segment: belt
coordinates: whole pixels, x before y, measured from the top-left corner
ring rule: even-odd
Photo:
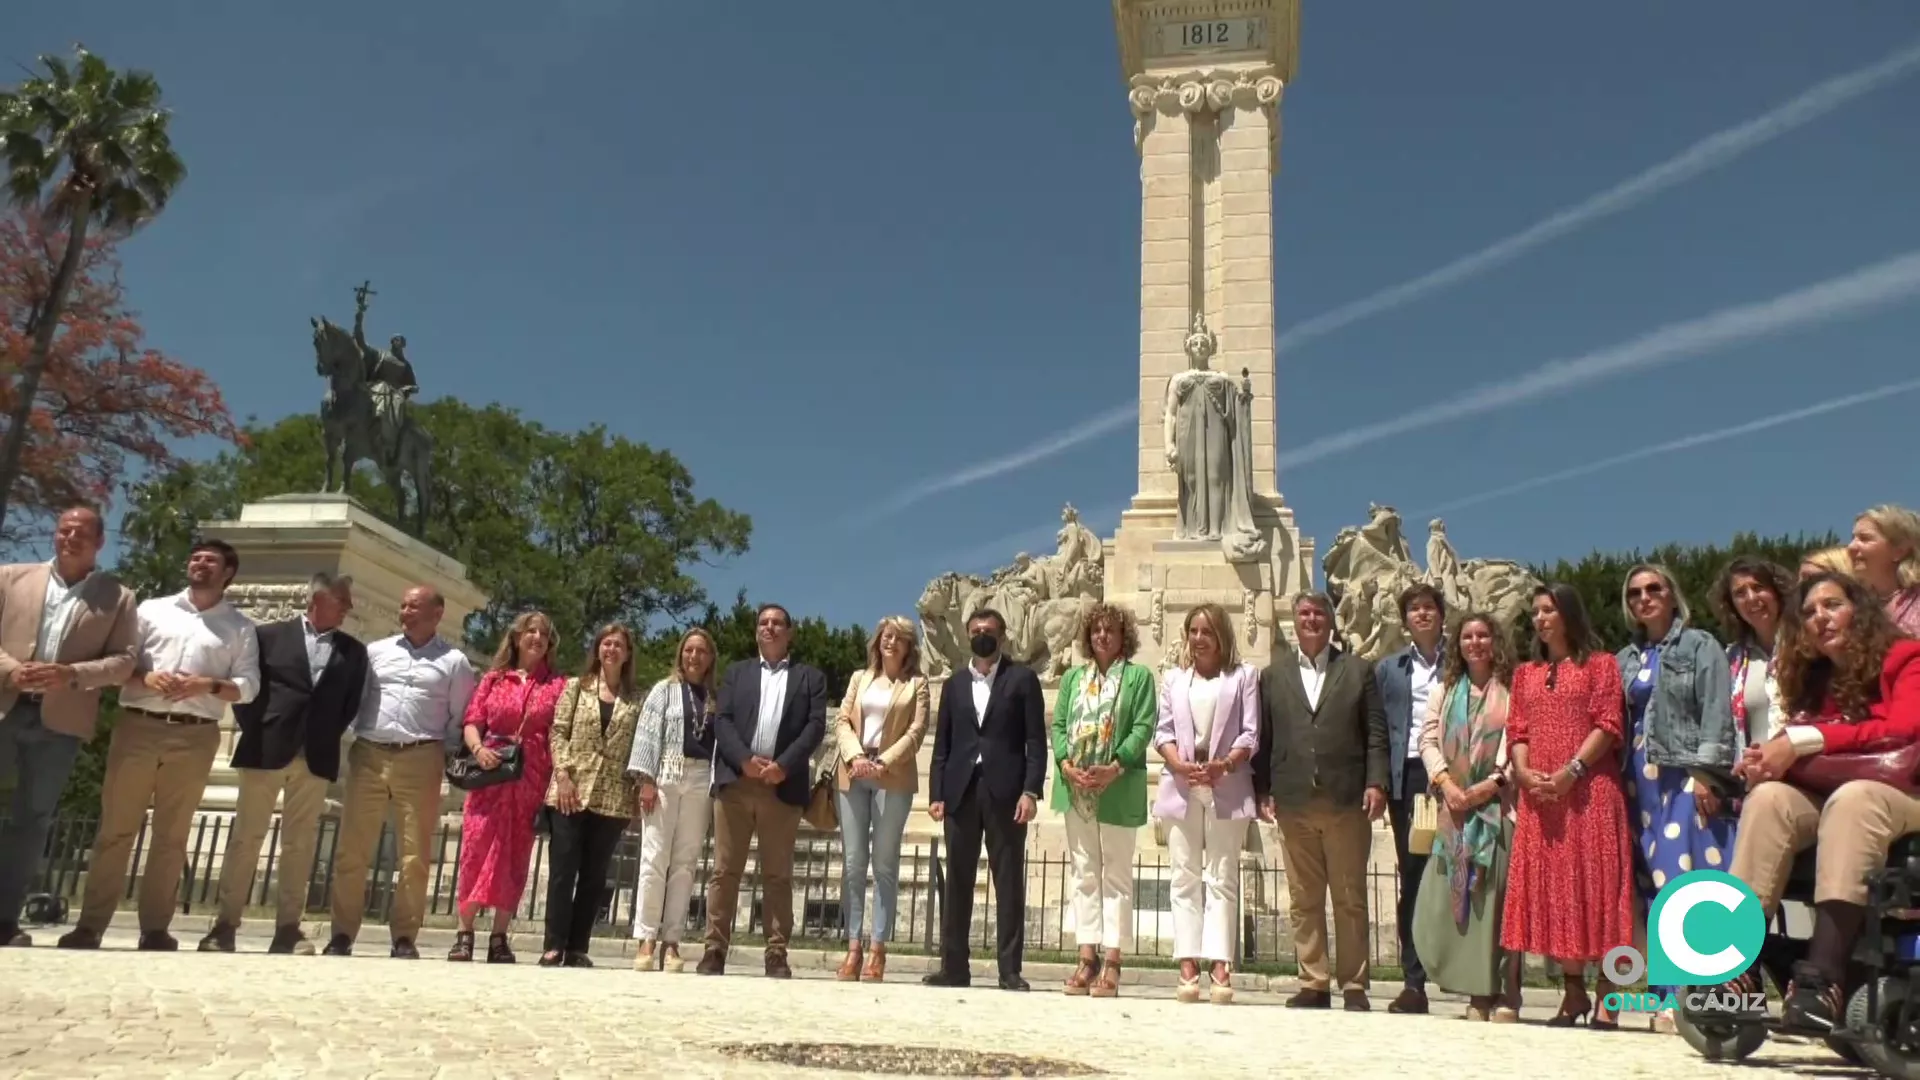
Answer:
[[[195,726],[219,723],[218,718],[212,718],[186,713],[169,713],[129,706],[123,706],[124,711],[149,717],[174,726]]]
[[[405,742],[391,742],[369,739],[358,740],[366,743],[373,748],[393,752],[411,749],[429,745],[435,745],[442,744],[443,740],[437,739],[424,739]]]

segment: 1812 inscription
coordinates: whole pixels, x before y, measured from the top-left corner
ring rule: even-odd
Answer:
[[[1243,17],[1239,18],[1168,22],[1153,24],[1147,36],[1149,56],[1160,57],[1260,50],[1264,45],[1264,19]]]

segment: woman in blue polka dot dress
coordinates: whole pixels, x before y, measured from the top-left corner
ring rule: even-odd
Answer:
[[[1662,566],[1641,563],[1627,574],[1622,602],[1633,633],[1631,643],[1618,653],[1629,714],[1630,748],[1626,756],[1627,804],[1635,845],[1636,878],[1644,915],[1662,886],[1682,874],[1699,869],[1725,869],[1731,859],[1736,822],[1727,793],[1734,791],[1731,771],[1740,751],[1731,704],[1730,674],[1723,647],[1708,633],[1688,626],[1689,609],[1671,574]],[[1654,1030],[1674,1031],[1674,1016],[1666,1011],[1652,1019]],[[1658,995],[1672,987],[1649,987]]]

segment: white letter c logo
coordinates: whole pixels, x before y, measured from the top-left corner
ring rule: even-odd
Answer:
[[[1703,954],[1692,948],[1685,935],[1684,926],[1687,914],[1698,904],[1712,903],[1731,911],[1737,910],[1746,898],[1740,890],[1722,881],[1702,880],[1689,883],[1667,897],[1658,920],[1658,931],[1661,948],[1671,962],[1680,969],[1692,973],[1718,972],[1729,969],[1748,959],[1731,945],[1711,955]]]

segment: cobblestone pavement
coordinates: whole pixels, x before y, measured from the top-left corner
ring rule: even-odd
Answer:
[[[906,973],[883,985],[833,983],[811,969],[792,982],[768,981],[740,957],[726,978],[634,973],[617,957],[592,970],[539,970],[528,955],[515,967],[390,961],[380,948],[350,959],[267,956],[244,940],[240,955],[138,954],[117,934],[97,953],[60,952],[48,947],[0,950],[0,1074],[24,1077],[195,1077],[784,1076],[789,1080],[858,1074],[778,1067],[721,1055],[721,1044],[799,1042],[984,1050],[1078,1062],[1112,1076],[1206,1075],[1214,1078],[1288,1076],[1357,1078],[1458,1069],[1530,1077],[1677,1078],[1802,1073],[1863,1077],[1820,1048],[1772,1042],[1744,1067],[1709,1065],[1671,1036],[1548,1029],[1539,1023],[1551,1006],[1528,1004],[1533,1021],[1507,1027],[1465,1023],[1452,1002],[1427,1017],[1389,1016],[1381,994],[1371,1015],[1278,1009],[1279,995],[1245,992],[1234,1007],[1180,1006],[1160,987],[1144,987],[1115,1001],[1066,997],[1044,983],[1025,996],[981,987],[963,991],[931,990]]]

